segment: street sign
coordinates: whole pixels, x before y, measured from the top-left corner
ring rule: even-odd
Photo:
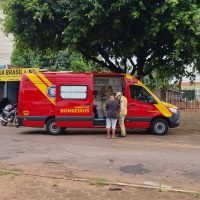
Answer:
[[[1,69],[0,72],[0,81],[20,81],[21,79],[22,74],[27,73],[39,72],[39,68],[12,68],[8,69]]]

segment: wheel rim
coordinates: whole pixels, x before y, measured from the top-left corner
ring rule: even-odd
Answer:
[[[155,129],[157,133],[161,134],[162,133],[166,130],[166,127],[164,123],[162,122],[157,122],[155,125]]]
[[[7,122],[2,122],[2,126],[6,126],[7,124]]]
[[[51,123],[49,128],[52,133],[56,133],[60,131],[60,127],[56,126],[56,123],[54,122],[52,123]]]

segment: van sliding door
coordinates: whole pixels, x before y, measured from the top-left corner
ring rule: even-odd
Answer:
[[[56,122],[57,126],[64,127],[78,128],[85,127],[85,128],[94,126],[93,125],[93,75],[91,74],[69,74],[65,75],[65,77],[57,79],[61,82],[56,86]]]

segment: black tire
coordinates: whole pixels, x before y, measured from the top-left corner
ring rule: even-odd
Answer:
[[[15,127],[17,127],[18,129],[19,125],[18,120],[16,116],[14,119],[14,123],[13,121]]]
[[[1,119],[1,125],[3,126],[7,126],[7,122],[8,124],[7,120],[5,121],[6,116],[3,112]]]
[[[157,118],[155,119],[151,122],[150,129],[153,134],[158,135],[165,135],[167,132],[169,128],[169,124],[168,123],[165,119],[161,118]]]
[[[2,126],[7,126],[7,122],[2,120],[1,122]]]
[[[151,129],[149,128],[145,130],[148,132],[146,133],[151,133]]]
[[[52,118],[48,120],[46,124],[46,130],[49,134],[54,135],[59,135],[64,133],[65,128],[56,126],[55,121],[55,120],[56,119]]]

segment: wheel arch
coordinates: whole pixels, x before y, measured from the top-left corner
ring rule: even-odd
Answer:
[[[50,116],[46,118],[45,123],[45,127],[47,123],[50,119],[54,118],[55,120],[55,116]]]
[[[153,118],[152,119],[150,122],[150,126],[152,122],[156,119],[160,118],[166,120],[166,121],[170,127],[170,122],[169,118],[168,118],[164,116],[161,115],[157,116]]]
[[[48,119],[46,121],[46,130],[49,134],[54,135],[59,135],[64,133],[65,127],[60,127],[56,125],[55,118],[53,115],[52,117],[48,117]]]

